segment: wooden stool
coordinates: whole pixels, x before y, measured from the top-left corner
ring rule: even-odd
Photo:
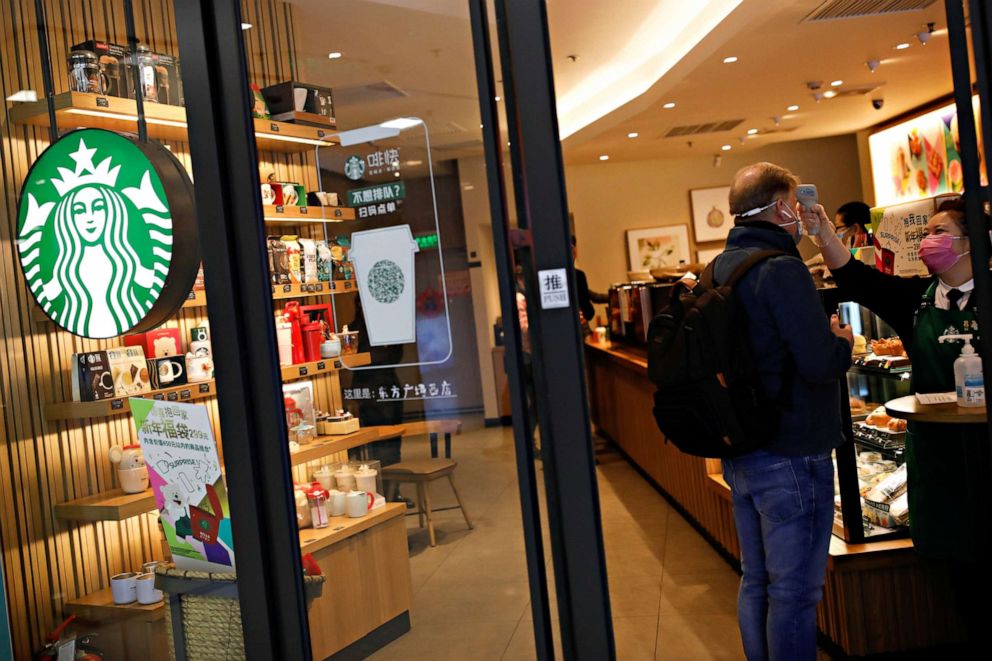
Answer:
[[[453,481],[453,473],[458,463],[449,459],[424,459],[402,462],[383,468],[383,480],[390,484],[386,490],[390,498],[394,498],[401,483],[415,484],[417,489],[418,511],[420,528],[424,527],[425,517],[431,546],[437,546],[432,516],[434,510],[431,504],[430,483],[441,478],[447,478],[469,530],[474,528]]]

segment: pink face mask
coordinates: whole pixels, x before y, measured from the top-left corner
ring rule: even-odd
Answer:
[[[954,249],[954,240],[967,240],[967,237],[942,234],[940,235],[929,235],[923,238],[918,253],[919,257],[931,274],[938,275],[945,272],[957,264],[959,260],[971,251],[959,255]]]

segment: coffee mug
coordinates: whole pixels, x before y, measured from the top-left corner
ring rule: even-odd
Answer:
[[[139,603],[145,605],[154,604],[162,601],[163,597],[162,591],[155,588],[155,573],[146,573],[136,576],[136,598]]]
[[[343,516],[346,512],[346,501],[347,493],[333,489],[329,491],[328,506],[328,510],[331,516]]]
[[[345,497],[347,515],[352,518],[359,518],[366,515],[372,508],[375,501],[374,494],[362,491],[352,491]]]
[[[159,388],[164,388],[173,385],[181,385],[185,383],[183,362],[180,358],[174,357],[165,357],[147,360],[149,371],[152,375],[153,385]]]
[[[138,574],[134,572],[126,572],[111,577],[111,590],[114,603],[120,605],[132,603],[137,600],[137,580]]]
[[[274,205],[276,202],[276,192],[271,184],[266,183],[261,185],[261,195],[263,204],[268,205]]]
[[[298,192],[295,185],[287,183],[282,185],[282,201],[284,206],[295,206],[299,199]]]
[[[195,383],[210,380],[213,376],[213,361],[211,357],[207,356],[202,356],[196,357],[191,354],[187,354],[186,363],[188,383]]]

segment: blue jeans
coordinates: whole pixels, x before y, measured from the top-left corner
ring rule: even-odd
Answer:
[[[816,607],[821,598],[832,528],[834,504],[833,467],[830,453],[809,456],[791,457],[758,451],[723,462],[723,475],[732,491],[734,514],[741,551],[743,575],[738,597],[738,617],[745,653],[749,661],[800,661],[816,659]]]

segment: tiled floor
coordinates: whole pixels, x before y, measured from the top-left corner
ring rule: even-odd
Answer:
[[[533,660],[534,656],[533,634],[511,431],[503,428],[475,429],[455,438],[453,456],[459,463],[455,477],[477,529],[468,532],[457,509],[437,514],[438,547],[429,548],[426,531],[418,529],[415,515],[409,518],[414,600],[411,631],[376,654],[375,659]],[[618,660],[743,659],[735,614],[737,575],[663,498],[617,454],[600,454],[599,484]],[[403,458],[427,456],[426,443],[405,442]],[[435,507],[455,504],[440,482],[435,491]]]

